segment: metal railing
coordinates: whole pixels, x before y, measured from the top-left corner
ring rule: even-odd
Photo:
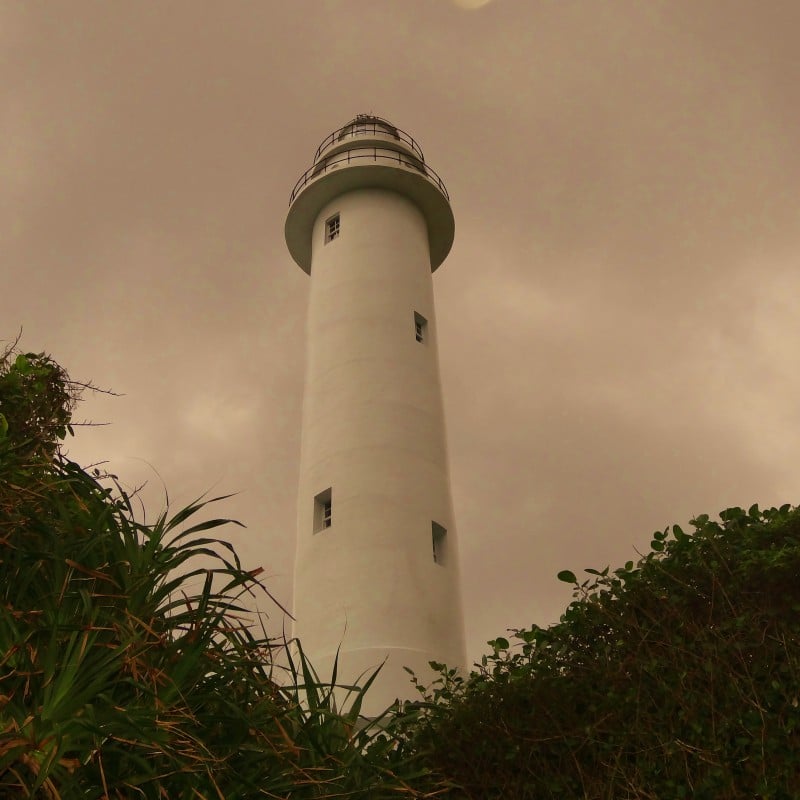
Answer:
[[[305,186],[338,165],[345,163],[349,165],[354,161],[365,160],[377,162],[383,161],[411,168],[423,174],[438,186],[445,198],[449,200],[449,195],[441,178],[425,162],[412,159],[408,154],[392,150],[375,147],[371,148],[361,148],[355,151],[349,150],[315,164],[302,175],[295,185],[291,193],[289,205],[293,203],[296,197]]]
[[[346,125],[334,131],[326,137],[317,149],[314,160],[318,159],[324,150],[342,140],[362,136],[369,136],[373,137],[378,135],[389,136],[408,145],[424,162],[424,156],[421,148],[415,140],[410,135],[387,122],[378,118],[361,119],[357,118]]]

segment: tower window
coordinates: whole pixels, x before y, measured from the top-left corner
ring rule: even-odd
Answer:
[[[318,533],[332,526],[332,490],[329,488],[315,496],[314,501],[313,526],[313,532]]]
[[[427,320],[421,315],[415,311],[414,314],[415,337],[417,342],[424,343],[427,338]]]
[[[440,565],[444,565],[446,560],[446,536],[447,532],[444,527],[435,522],[432,522],[432,546],[434,563]]]
[[[325,243],[327,243],[338,237],[340,233],[340,215],[337,213],[325,221]]]

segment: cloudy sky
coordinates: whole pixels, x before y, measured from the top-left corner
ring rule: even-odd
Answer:
[[[230,536],[248,567],[263,566],[276,597],[290,604],[308,277],[290,260],[282,237],[289,192],[325,136],[362,111],[381,115],[415,136],[450,191],[456,220],[456,245],[434,279],[455,509],[460,538],[469,656],[478,659],[486,641],[513,627],[554,622],[571,596],[556,571],[619,564],[647,550],[652,530],[733,505],[795,503],[800,496],[800,197],[800,5],[795,0],[493,1],[476,8],[474,0],[308,0],[245,2],[0,2],[0,339],[13,339],[22,326],[24,348],[50,351],[72,374],[121,392],[122,397],[90,397],[79,414],[111,425],[80,431],[69,452],[84,464],[105,459],[129,487],[143,482],[150,515],[159,509],[166,489],[176,506],[204,493],[239,492],[223,510],[248,525]]]

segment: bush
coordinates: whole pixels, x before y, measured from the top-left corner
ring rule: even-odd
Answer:
[[[489,798],[793,798],[800,781],[800,510],[785,506],[766,510],[729,508],[715,522],[705,514],[691,521],[692,535],[677,526],[654,533],[650,554],[615,571],[586,569],[589,577],[581,582],[568,570],[558,576],[573,585],[575,598],[557,625],[512,631],[513,647],[506,637],[490,642],[493,650],[466,682],[446,673],[424,694],[422,727],[414,734],[418,748],[432,751],[430,766],[462,787],[457,797]]]
[[[49,356],[6,352],[0,359],[0,795],[4,798],[194,798],[379,798],[429,796],[408,783],[428,780],[416,761],[406,758],[391,733],[391,720],[385,730],[360,723],[359,711],[365,687],[354,687],[349,707],[337,710],[330,687],[320,682],[301,652],[289,661],[289,671],[276,680],[274,651],[285,646],[250,626],[241,600],[246,593],[265,592],[255,573],[244,570],[230,545],[209,533],[233,521],[223,518],[196,520],[221,498],[195,502],[171,516],[165,512],[150,526],[137,521],[131,500],[111,475],[89,474],[60,453],[58,442],[70,431],[71,412],[80,389]]]

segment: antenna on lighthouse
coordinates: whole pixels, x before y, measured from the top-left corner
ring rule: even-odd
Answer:
[[[445,184],[426,162],[421,147],[409,134],[373,114],[360,114],[322,140],[311,167],[296,181],[284,230],[292,258],[311,276],[307,328],[307,360],[303,409],[294,588],[294,633],[323,681],[338,657],[339,682],[348,683],[384,664],[366,699],[363,713],[373,717],[397,699],[409,699],[413,690],[404,666],[410,668],[425,682],[431,660],[462,668],[465,662],[457,541],[450,489],[431,274],[451,251],[455,224]]]

